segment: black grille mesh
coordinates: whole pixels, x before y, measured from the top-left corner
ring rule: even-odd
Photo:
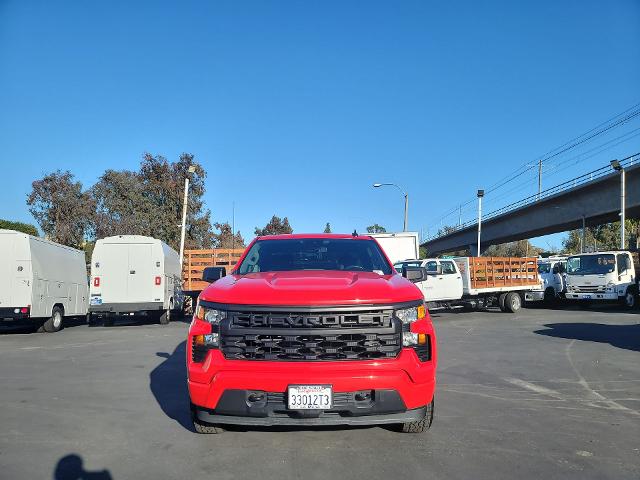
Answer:
[[[394,358],[399,354],[402,342],[401,333],[374,333],[350,334],[332,333],[321,335],[277,335],[245,333],[241,335],[228,335],[222,337],[222,351],[227,359],[270,360],[302,360],[306,361],[321,360],[358,360],[382,358]]]

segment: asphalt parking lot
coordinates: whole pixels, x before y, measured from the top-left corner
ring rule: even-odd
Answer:
[[[415,478],[426,479],[598,478],[625,479],[640,478],[640,314],[604,308],[597,311],[526,309],[515,315],[487,312],[434,314],[440,350],[435,422],[429,433],[420,435],[401,434],[382,427],[353,428],[232,430],[216,437],[194,434],[189,420],[184,361],[184,339],[189,324],[179,321],[167,326],[122,323],[110,328],[76,325],[55,334],[27,334],[4,328],[0,334],[0,479],[75,479],[89,472],[97,478],[128,479],[188,478],[193,479],[269,478],[328,479],[351,477],[373,479]]]

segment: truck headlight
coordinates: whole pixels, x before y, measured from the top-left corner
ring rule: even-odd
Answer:
[[[411,324],[416,321],[424,319],[426,316],[426,308],[423,304],[418,306],[394,311],[396,315],[400,319],[403,325],[403,346],[405,347],[419,345],[420,337],[424,337],[422,342],[426,342],[426,335],[411,332]]]
[[[218,325],[222,319],[223,321],[227,316],[227,312],[223,310],[214,309],[205,307],[199,304],[196,309],[196,317],[200,320],[205,321],[213,325]]]

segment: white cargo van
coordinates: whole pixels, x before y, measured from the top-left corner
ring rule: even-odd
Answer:
[[[106,326],[112,324],[115,316],[127,314],[146,314],[154,317],[162,324],[168,324],[172,312],[182,308],[183,297],[181,287],[181,267],[178,253],[162,241],[150,237],[134,235],[121,235],[101,239],[96,242],[91,261],[91,271],[89,321],[94,317],[102,317]]]
[[[368,234],[372,237],[377,240],[391,262],[393,264],[399,261],[419,258],[419,242],[418,233],[414,232],[400,232],[396,233],[386,233]]]
[[[84,252],[20,232],[0,229],[0,321],[32,321],[37,323],[40,331],[55,332],[62,328],[64,317],[86,316],[88,304],[88,283]]]

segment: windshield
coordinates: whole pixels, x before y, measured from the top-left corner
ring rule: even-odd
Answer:
[[[386,260],[378,244],[371,240],[312,238],[261,240],[255,242],[236,271],[241,274],[278,271],[319,270],[360,271],[374,272],[387,275],[393,274],[393,270]]]
[[[398,273],[402,273],[403,268],[406,267],[421,267],[422,263],[421,261],[417,261],[413,262],[399,262],[393,265],[395,269]]]
[[[540,263],[542,264],[538,264],[538,273],[542,274],[549,273],[550,273],[551,269],[551,264],[547,263]]]
[[[572,275],[601,274],[605,274],[613,272],[615,268],[615,258],[613,254],[604,254],[600,255],[583,255],[570,257],[567,262],[567,274]]]

